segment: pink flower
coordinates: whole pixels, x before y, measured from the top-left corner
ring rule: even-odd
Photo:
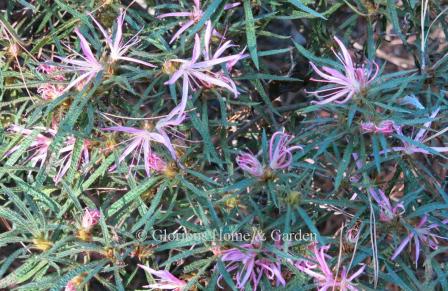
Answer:
[[[393,147],[386,151],[382,151],[379,153],[384,153],[393,151],[398,152],[403,152],[410,155],[415,153],[432,154],[432,153],[425,149],[417,146],[417,145],[409,143],[406,139],[402,139],[403,145],[402,147]],[[412,139],[415,143],[419,144],[423,144],[428,130],[430,128],[432,121],[428,121],[423,126]],[[426,146],[436,152],[448,152],[448,147],[436,147]],[[430,118],[433,119],[436,117],[440,109],[439,107],[431,114]],[[399,136],[404,136],[401,128],[397,127],[396,129]]]
[[[55,66],[42,63],[37,67],[37,71],[46,75],[50,78],[59,81],[64,81],[66,80],[60,67]]]
[[[375,129],[377,133],[381,133],[385,135],[389,135],[393,133],[394,132],[396,127],[394,122],[391,120],[383,120],[385,121],[381,121],[379,124]]]
[[[242,153],[236,157],[236,162],[241,169],[246,172],[253,176],[258,177],[262,177],[264,173],[264,169],[262,165],[254,155],[250,153]]]
[[[349,243],[356,244],[359,238],[360,232],[359,225],[355,224],[354,226],[347,230],[346,237],[346,238]]]
[[[53,100],[60,96],[64,93],[64,88],[58,85],[54,85],[50,83],[46,83],[38,86],[37,92],[41,95],[42,99],[47,100]]]
[[[160,271],[162,270],[157,271],[147,266],[141,265],[139,264],[138,266],[143,269],[150,274],[157,277],[156,283],[147,285],[142,287],[153,289],[172,290],[178,291],[182,291],[187,286],[186,282],[175,277],[174,275],[167,271]]]
[[[154,153],[150,153],[149,158],[149,167],[153,170],[158,172],[162,172],[166,170],[167,168],[167,164],[161,157]]]
[[[103,65],[97,60],[95,56],[92,52],[90,48],[89,44],[85,38],[76,27],[75,32],[80,40],[80,44],[83,54],[81,55],[73,50],[74,49],[68,48],[73,51],[73,55],[68,57],[55,57],[61,60],[61,62],[67,65],[66,68],[80,73],[80,76],[70,82],[68,86],[63,90],[66,92],[73,87],[80,85],[84,85],[94,78],[98,73],[104,69]],[[74,56],[78,56],[80,58],[75,59]]]
[[[141,41],[138,37],[139,32],[135,34],[131,39],[124,43],[123,39],[123,26],[126,13],[125,9],[120,9],[120,13],[117,19],[116,31],[114,37],[114,38],[106,32],[106,31],[96,19],[90,14],[92,19],[100,30],[105,38],[106,42],[110,49],[110,60],[112,63],[120,60],[132,62],[144,65],[150,67],[157,67],[150,63],[142,61],[138,59],[130,57],[125,57],[125,55],[129,50],[129,49],[138,44]]]
[[[33,152],[27,159],[27,161],[30,161],[30,166],[35,167],[38,163],[42,168],[43,163],[46,159],[48,154],[49,147],[56,132],[52,130],[47,130],[43,132],[46,134],[40,134],[42,133],[37,134],[33,141],[31,143],[26,152]],[[9,132],[17,133],[22,135],[26,137],[32,134],[33,132],[32,130],[23,128],[17,125],[13,125],[8,128]],[[9,150],[9,151],[5,153],[5,157],[9,156],[20,148],[20,145],[17,145]]]
[[[281,265],[278,258],[275,262],[263,257],[259,257],[259,254],[268,254],[267,250],[260,249],[260,244],[256,241],[249,244],[244,244],[238,247],[222,251],[221,261],[227,262],[226,269],[229,273],[238,270],[236,274],[236,287],[242,290],[246,290],[245,286],[250,282],[253,290],[257,290],[258,285],[264,274],[271,281],[275,280],[277,285],[285,286],[286,282],[281,273]]]
[[[81,224],[83,229],[87,231],[91,230],[97,223],[98,225],[101,215],[100,211],[96,209],[90,209],[86,208],[85,207],[84,212],[82,219],[82,223]]]
[[[170,60],[167,62],[180,64],[177,70],[172,74],[170,78],[165,84],[174,84],[181,76],[183,80],[182,93],[182,100],[187,100],[189,95],[189,89],[201,88],[204,87],[209,88],[215,86],[224,88],[232,92],[236,97],[239,94],[235,84],[232,79],[226,76],[221,72],[214,72],[213,70],[214,66],[224,63],[230,63],[233,65],[235,61],[241,59],[241,55],[231,55],[223,57],[221,56],[226,50],[232,46],[229,41],[220,46],[212,56],[210,53],[210,48],[204,51],[205,56],[203,61],[199,61],[201,54],[201,42],[199,35],[195,35],[195,40],[191,60],[177,59]],[[206,38],[206,39],[210,37],[210,32],[208,32]],[[207,31],[211,31],[210,27]]]
[[[66,284],[64,291],[75,291],[77,290],[76,285],[74,282],[70,281]]]
[[[141,156],[143,153],[143,158],[145,170],[147,175],[150,176],[150,171],[151,167],[150,160],[152,151],[151,144],[153,142],[159,143],[166,147],[174,159],[177,159],[174,147],[168,137],[156,132],[151,132],[147,130],[121,126],[116,126],[114,127],[104,128],[101,130],[120,132],[129,133],[132,137],[124,142],[130,142],[126,147],[123,152],[118,159],[118,163],[120,163],[128,156],[132,154],[132,159],[129,167],[133,167],[138,165],[140,161]]]
[[[396,217],[397,217],[405,212],[405,209],[403,203],[399,203],[394,207],[393,208],[389,200],[389,199],[381,189],[375,189],[371,186],[368,190],[374,199],[378,204],[380,208],[380,221],[386,222],[390,222],[391,221]]]
[[[54,178],[55,183],[59,183],[59,182],[66,173],[70,167],[75,144],[76,140],[73,136],[69,136],[64,143],[63,147],[60,150],[59,155],[60,155],[59,159],[56,163],[58,170],[57,174]],[[82,154],[81,156],[81,160],[83,164],[87,164],[89,161],[89,153],[88,146],[89,142],[84,140],[81,150]]]
[[[391,258],[394,261],[398,256],[410,242],[414,237],[415,249],[416,264],[417,266],[420,253],[420,246],[422,243],[427,245],[434,250],[438,248],[438,239],[448,240],[448,237],[444,237],[437,234],[432,231],[437,230],[439,225],[436,223],[434,223],[427,225],[428,215],[425,214],[421,219],[418,225],[414,228],[411,231],[406,237],[400,244],[394,252]],[[442,221],[443,224],[448,224],[448,219]]]
[[[56,135],[57,131],[52,129],[36,127],[35,129],[41,130],[43,132],[36,135],[36,136],[26,151],[33,152],[27,159],[33,167],[38,164],[42,167],[47,157],[49,148],[53,138]],[[70,136],[64,140],[63,145],[59,152],[59,159],[55,161],[57,172],[56,176],[53,179],[55,183],[59,183],[62,178],[70,167],[72,160],[72,156],[76,139],[72,136]],[[33,130],[25,129],[15,124],[8,129],[12,132],[18,133],[24,136],[28,136],[32,134]],[[88,142],[84,141],[81,158],[84,163],[88,163],[89,159]],[[4,155],[8,156],[19,149],[20,146],[15,146]]]
[[[361,125],[361,132],[364,133],[380,133],[385,135],[389,135],[393,133],[397,127],[396,127],[394,122],[391,120],[384,120],[379,123],[378,126],[374,124],[376,123],[370,122],[362,122]]]
[[[282,131],[276,131],[272,136],[270,140],[269,147],[269,167],[273,170],[278,170],[286,168],[290,166],[292,162],[292,151],[302,148],[298,145],[289,147],[288,146],[291,141],[293,137],[287,134]],[[244,152],[237,156],[236,161],[243,171],[247,172],[253,176],[258,177],[262,177],[264,174],[264,169],[262,165],[256,157],[253,154]]]
[[[176,127],[180,125],[185,121],[186,117],[186,112],[185,112],[187,100],[183,98],[179,104],[174,108],[164,117],[157,122],[155,126],[156,130],[167,142],[171,144],[170,140],[170,136],[176,137],[182,140],[186,140],[184,134],[178,131]],[[177,159],[174,154],[173,159]],[[174,152],[174,149],[169,150]]]
[[[60,96],[64,93],[64,86],[57,84],[53,84],[49,82],[39,85],[37,92],[41,95],[42,99],[47,100],[53,100]],[[37,67],[37,71],[44,74],[49,78],[56,81],[64,81],[66,80],[62,73],[61,68],[43,63]]]
[[[373,64],[375,67],[375,72],[370,68],[366,68],[362,66],[358,68],[354,66],[352,59],[347,49],[341,41],[337,37],[333,37],[341,48],[342,55],[333,51],[344,67],[344,74],[335,69],[324,66],[321,71],[311,61],[310,63],[313,69],[322,79],[310,79],[314,81],[332,84],[336,85],[334,87],[320,90],[308,93],[314,94],[320,101],[314,102],[317,104],[325,104],[333,102],[339,104],[345,103],[353,97],[354,95],[359,93],[367,87],[376,77],[380,68],[374,61]],[[324,95],[320,95],[320,93],[324,93]]]
[[[343,291],[347,290],[354,291],[358,290],[354,285],[353,280],[360,276],[363,272],[366,266],[365,265],[360,268],[348,278],[347,268],[343,267],[337,278],[333,271],[329,267],[327,263],[327,259],[332,257],[326,254],[330,246],[323,246],[319,248],[315,242],[312,246],[314,255],[311,259],[317,262],[317,264],[313,263],[312,262],[308,263],[304,260],[298,261],[295,265],[299,270],[314,278],[315,278],[316,283],[319,287],[319,291],[333,290],[335,289]]]
[[[372,133],[376,132],[376,128],[375,123],[368,121],[370,122],[361,122],[361,132],[364,133]]]
[[[286,168],[290,166],[292,162],[292,151],[299,149],[302,149],[302,147],[297,145],[295,146],[288,147],[289,144],[293,138],[293,137],[281,131],[276,131],[272,136],[270,140],[269,149],[270,168],[274,170],[282,169]]]
[[[175,33],[169,43],[173,43],[177,39],[178,39],[183,32],[196,23],[199,22],[203,15],[203,10],[201,9],[200,0],[194,0],[193,10],[189,11],[184,11],[168,13],[160,15],[156,18],[161,19],[169,17],[187,17],[190,19],[186,22],[181,24],[181,28]],[[226,4],[224,7],[225,10],[236,7],[241,4],[238,2],[234,3]]]

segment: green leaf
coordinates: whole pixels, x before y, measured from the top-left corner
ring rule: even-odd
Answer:
[[[70,280],[79,275],[85,272],[89,274],[93,272],[98,272],[99,269],[94,267],[98,267],[100,265],[104,265],[109,261],[105,260],[99,260],[101,261],[96,261],[86,264],[81,265],[73,269],[60,278],[59,280],[51,290],[52,291],[58,291],[64,288]]]
[[[136,200],[139,196],[156,184],[160,179],[160,177],[152,177],[148,179],[143,183],[137,187],[133,189],[127,193],[119,199],[108,208],[104,210],[105,214],[106,217],[110,217],[115,214],[124,207],[128,205],[132,202]]]
[[[243,4],[244,4],[245,17],[246,29],[246,33],[248,48],[252,59],[257,70],[259,69],[259,64],[257,52],[256,34],[255,31],[255,24],[252,12],[251,4],[251,0],[244,0]]]
[[[32,277],[41,269],[49,263],[45,261],[41,261],[33,259],[29,259],[23,264],[19,267],[14,270],[14,271],[4,278],[0,280],[0,288],[8,288],[26,281]]]
[[[398,35],[405,45],[407,45],[407,41],[401,30],[400,25],[400,21],[398,17],[397,8],[397,6],[395,0],[387,0],[387,9],[389,13],[388,15],[390,16],[393,27],[395,31]]]
[[[325,20],[327,20],[323,15],[317,12],[316,11],[311,9],[305,5],[299,0],[288,0],[288,2],[300,9],[308,13],[313,16],[321,18]]]
[[[344,151],[344,153],[341,161],[339,164],[337,171],[337,175],[336,177],[334,187],[336,191],[339,187],[341,183],[344,176],[344,174],[349,164],[353,150],[353,143],[351,139],[350,140]]]

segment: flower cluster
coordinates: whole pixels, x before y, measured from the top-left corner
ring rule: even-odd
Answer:
[[[1,48],[0,53],[0,197],[0,222],[3,229],[0,246],[0,289],[104,289],[117,290],[145,288],[153,290],[264,290],[277,289],[356,290],[392,289],[411,290],[425,285],[437,290],[446,286],[446,247],[448,240],[446,161],[448,152],[447,81],[446,9],[437,1],[349,1],[341,0],[301,1],[118,1],[99,1],[27,1],[8,1],[0,19]]]
[[[249,282],[253,290],[257,290],[259,283],[264,275],[269,281],[275,281],[276,286],[285,286],[286,282],[282,275],[280,259],[267,250],[262,248],[261,242],[255,237],[251,243],[243,244],[236,248],[233,248],[221,251],[221,259],[226,265],[227,272],[231,273],[236,271],[236,287],[242,290],[246,290],[246,286]],[[275,243],[277,247],[280,247],[278,239]]]
[[[317,104],[325,104],[330,103],[343,104],[349,101],[354,96],[363,92],[376,78],[379,72],[379,67],[374,61],[372,64],[374,68],[367,68],[363,66],[359,67],[355,66],[348,50],[339,38],[335,37],[335,39],[341,50],[341,54],[336,53],[333,49],[334,53],[343,66],[343,73],[333,68],[325,66],[320,69],[311,61],[310,64],[314,70],[322,79],[312,79],[313,81],[331,84],[335,86],[328,88],[310,92],[308,93],[313,94],[320,100],[315,102]]]
[[[38,166],[43,167],[49,155],[50,146],[57,132],[57,129],[47,128],[33,128],[33,130],[24,128],[17,125],[11,125],[8,130],[13,133],[26,137],[31,138],[31,142],[25,150],[31,154],[24,160],[34,167]],[[63,142],[61,148],[58,153],[58,158],[55,162],[57,172],[53,179],[55,183],[59,183],[63,177],[67,172],[72,164],[72,158],[76,142],[76,138],[73,136],[67,136]],[[89,164],[89,140],[84,140],[81,145],[81,164]],[[4,157],[8,157],[23,148],[20,144],[15,146],[5,153]]]
[[[353,280],[362,275],[366,266],[362,266],[349,277],[347,268],[344,266],[339,274],[338,271],[334,272],[329,268],[327,261],[332,258],[326,253],[330,247],[329,245],[320,247],[315,243],[311,246],[313,255],[310,259],[313,261],[301,260],[295,263],[295,266],[301,271],[314,278],[318,286],[320,291],[335,289],[340,290],[347,290],[354,291],[359,290],[354,283]],[[312,261],[318,262],[314,264]]]

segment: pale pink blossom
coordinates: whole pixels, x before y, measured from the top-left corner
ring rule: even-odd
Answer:
[[[312,262],[306,262],[306,260],[299,260],[295,265],[299,270],[314,278],[319,291],[336,290],[346,291],[347,290],[354,291],[358,290],[353,280],[362,275],[366,266],[364,265],[350,276],[345,266],[342,267],[342,271],[338,273],[337,278],[334,271],[332,271],[328,265],[327,260],[331,258],[326,253],[330,247],[329,245],[320,247],[314,242],[312,246],[313,251],[313,255],[310,259],[317,262],[317,264]]]
[[[346,238],[349,243],[356,244],[358,240],[360,235],[360,231],[359,226],[355,224],[354,226],[347,230],[346,237]]]
[[[274,261],[261,256],[261,254],[269,254],[272,256],[276,256],[268,251],[260,247],[261,243],[256,240],[248,244],[243,244],[237,248],[228,249],[221,252],[221,259],[226,265],[227,272],[232,273],[236,271],[236,287],[241,290],[246,290],[246,285],[251,284],[253,290],[257,290],[260,281],[263,275],[270,281],[275,281],[277,286],[285,286],[286,282],[281,272],[281,267],[280,258],[276,258]],[[218,286],[223,287],[219,285],[220,277],[218,280]]]
[[[83,229],[87,231],[91,230],[94,226],[98,224],[100,219],[101,215],[100,211],[96,209],[92,209],[86,208],[84,210],[84,215],[83,213],[81,225]]]
[[[237,156],[236,161],[236,162],[241,169],[246,172],[253,176],[258,177],[262,177],[264,173],[264,169],[262,165],[259,161],[253,154],[249,153],[242,153]]]
[[[203,11],[201,8],[200,0],[193,0],[194,3],[191,11],[185,11],[175,12],[162,14],[156,17],[160,19],[171,17],[187,17],[190,19],[186,22],[182,23],[180,28],[173,36],[169,43],[173,43],[177,39],[179,38],[181,34],[196,23],[199,22],[203,15]],[[225,4],[224,8],[225,10],[234,8],[240,5],[239,1],[234,3]]]
[[[60,59],[63,64],[65,64],[65,68],[80,74],[77,78],[70,82],[64,90],[66,92],[75,86],[84,85],[94,78],[100,72],[104,69],[103,65],[96,59],[96,57],[91,50],[88,42],[79,30],[77,27],[75,31],[79,39],[81,48],[83,54],[82,55],[73,50],[74,49],[68,48],[74,53],[70,56],[66,57],[55,57]]]
[[[377,133],[381,133],[385,135],[388,135],[393,134],[396,128],[395,123],[391,120],[383,120],[385,121],[381,121],[376,127],[376,131]]]
[[[46,75],[50,78],[57,81],[65,81],[66,79],[63,74],[64,73],[62,69],[60,67],[44,63],[40,63],[36,70],[38,70],[37,71]]]
[[[222,56],[227,49],[233,46],[230,41],[228,41],[218,47],[212,55],[210,45],[211,30],[212,32],[211,24],[207,24],[207,29],[205,37],[206,49],[202,52],[204,61],[200,61],[201,55],[201,41],[199,35],[195,34],[195,40],[191,59],[172,59],[167,62],[180,64],[179,65],[178,69],[172,74],[170,78],[165,84],[174,84],[179,78],[183,78],[182,93],[182,100],[187,100],[189,95],[189,89],[194,90],[197,88],[209,88],[216,86],[226,89],[233,93],[237,97],[239,94],[234,81],[229,77],[224,75],[222,71],[217,72],[213,70],[216,65],[225,64],[233,66],[236,62],[242,58],[241,54]]]
[[[108,34],[98,21],[90,14],[90,16],[102,33],[108,46],[109,46],[110,52],[109,58],[112,63],[120,60],[132,62],[144,65],[150,67],[157,67],[150,63],[131,57],[127,57],[125,56],[131,48],[137,45],[140,41],[138,36],[139,32],[135,34],[124,44],[123,37],[123,26],[126,13],[125,9],[120,9],[120,13],[117,19],[116,26],[116,31],[114,36]]]
[[[403,146],[399,147],[393,147],[386,151],[382,151],[379,153],[384,153],[393,151],[394,152],[403,152],[409,155],[416,153],[420,153],[428,155],[433,153],[426,149],[418,146],[418,144],[424,145],[425,140],[427,133],[431,126],[433,120],[437,115],[440,109],[439,107],[431,114],[430,118],[431,120],[425,123],[424,123],[423,127],[419,130],[413,138],[411,138],[415,143],[411,143],[404,138],[402,140]],[[441,147],[425,146],[428,148],[437,153],[448,152],[448,147]],[[402,131],[402,127],[397,127],[396,130],[399,137],[405,137]]]
[[[183,98],[180,103],[171,110],[166,116],[162,118],[156,123],[155,127],[157,132],[165,139],[167,143],[171,143],[170,136],[175,137],[181,140],[186,140],[185,135],[176,129],[186,120],[186,113],[185,108],[186,110],[187,99]],[[171,153],[175,149],[170,149],[169,149]],[[174,154],[173,158],[177,159]]]
[[[396,127],[394,122],[391,120],[383,120],[385,121],[381,121],[377,126],[375,123],[368,121],[370,122],[362,122],[361,125],[361,132],[364,133],[379,133],[385,135],[389,135],[393,133],[397,127]]]
[[[64,291],[77,291],[76,285],[73,281],[69,281],[66,285]]]
[[[64,86],[60,84],[54,84],[50,82],[46,82],[38,86],[37,92],[41,95],[42,99],[47,100],[53,100],[60,96],[64,93]],[[60,81],[64,81],[66,80],[61,69],[59,67],[43,63],[37,67],[37,71],[45,75],[51,80]]]
[[[59,183],[59,182],[69,169],[71,165],[73,152],[74,152],[74,148],[76,141],[75,137],[69,135],[66,139],[62,147],[59,152],[59,159],[56,164],[58,170],[57,174],[54,178],[55,183]],[[84,165],[88,163],[90,159],[89,151],[88,149],[89,141],[84,140],[81,148],[81,161]]]
[[[276,131],[272,136],[270,140],[269,147],[269,158],[270,162],[269,165],[271,169],[275,170],[288,168],[292,162],[292,152],[299,149],[302,149],[302,147],[297,145],[293,146],[288,146],[292,140],[293,137],[281,131]]]
[[[44,83],[44,84],[38,86],[37,92],[40,94],[42,99],[47,100],[53,100],[59,97],[64,93],[64,89],[62,86],[49,83]]]
[[[375,123],[369,121],[367,122],[361,122],[360,128],[362,133],[372,133],[376,132],[376,127]]]
[[[150,284],[142,287],[146,288],[150,288],[151,290],[156,289],[168,290],[183,291],[187,284],[184,280],[179,279],[172,274],[168,271],[162,270],[157,271],[147,266],[141,265],[139,264],[138,266],[153,276],[158,277],[155,279],[156,283]]]
[[[151,167],[150,160],[150,156],[152,152],[151,144],[154,142],[158,143],[166,147],[170,153],[173,159],[177,160],[176,152],[169,138],[157,132],[152,132],[145,129],[141,129],[129,127],[119,126],[104,128],[101,130],[127,133],[131,135],[131,138],[122,143],[129,143],[121,154],[118,159],[118,163],[122,162],[130,155],[132,155],[132,159],[130,163],[130,168],[134,167],[140,164],[140,159],[143,154],[144,167],[147,175],[150,176],[150,171]]]
[[[166,170],[167,168],[167,163],[159,156],[157,154],[152,152],[149,156],[149,167],[153,170],[157,172],[162,172]]]
[[[439,240],[440,239],[448,240],[448,237],[444,237],[439,235],[434,232],[438,230],[439,224],[437,223],[428,224],[428,215],[425,214],[421,219],[417,226],[411,229],[409,234],[404,238],[400,244],[395,250],[391,258],[394,261],[398,256],[414,238],[415,250],[415,261],[417,266],[420,253],[421,244],[425,244],[435,251],[438,248]],[[448,224],[448,219],[442,220],[442,224]]]
[[[269,147],[269,167],[273,170],[278,170],[287,168],[291,165],[292,161],[292,152],[296,150],[303,148],[297,145],[293,146],[289,146],[290,142],[292,141],[293,137],[287,134],[282,131],[276,131],[272,136],[270,140]],[[256,177],[262,177],[264,174],[264,168],[260,162],[255,155],[246,152],[242,152],[237,156],[236,161],[242,170]]]
[[[39,164],[39,168],[43,166],[43,162],[46,160],[48,153],[49,147],[56,132],[53,130],[43,130],[43,133],[37,134],[29,146],[27,152],[31,153],[28,157],[26,161],[30,161],[30,166],[34,167]],[[19,134],[25,137],[30,136],[33,132],[33,130],[23,128],[17,125],[11,125],[8,129],[8,131],[14,133]],[[20,148],[20,145],[17,145],[5,153],[5,157],[9,156]],[[42,130],[42,128],[34,128],[38,130]]]
[[[39,164],[39,168],[43,166],[48,154],[50,144],[57,132],[55,129],[37,127],[33,128],[42,132],[38,133],[26,151],[32,153],[27,159],[33,167]],[[59,183],[62,178],[71,166],[73,151],[76,140],[73,136],[69,136],[62,142],[62,147],[59,151],[59,157],[55,162],[57,173],[53,179],[55,183]],[[32,130],[23,128],[14,124],[8,130],[12,132],[20,134],[26,137],[32,134]],[[81,150],[82,153],[81,158],[84,164],[89,162],[89,158],[88,141],[84,141]],[[8,156],[19,149],[21,147],[18,145],[9,150],[4,156]]]
[[[320,69],[315,66],[313,62],[309,62],[313,69],[322,79],[316,79],[312,78],[311,80],[318,82],[333,84],[334,86],[330,88],[322,89],[308,93],[314,94],[320,101],[314,102],[317,104],[325,104],[333,102],[339,104],[347,103],[355,94],[359,94],[363,90],[369,86],[376,77],[379,71],[379,67],[374,61],[372,64],[376,69],[364,67],[366,66],[355,67],[349,52],[343,43],[336,37],[333,37],[341,49],[342,54],[339,54],[333,51],[338,59],[342,64],[344,68],[344,72],[342,73],[336,69],[324,66]],[[321,93],[325,93],[322,96]]]

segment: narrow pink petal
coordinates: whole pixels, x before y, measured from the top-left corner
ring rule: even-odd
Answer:
[[[68,91],[73,87],[80,83],[84,80],[88,78],[91,73],[89,72],[83,74],[74,80],[70,82],[68,86],[63,90],[63,94],[64,93]]]
[[[228,10],[236,7],[240,5],[242,3],[238,2],[234,2],[236,3],[231,3],[224,5],[224,10]]]
[[[195,41],[192,53],[191,63],[194,64],[198,60],[200,56],[200,52],[201,44],[200,39],[198,34],[196,34],[195,37]]]
[[[416,261],[416,265],[418,265],[418,261],[420,254],[420,242],[418,237],[416,236],[414,236],[415,248]]]
[[[165,84],[170,85],[170,84],[174,84],[181,76],[184,76],[184,79],[189,77],[185,76],[185,71],[181,69],[180,69],[176,71]]]
[[[433,120],[427,121],[429,122],[424,123],[423,127],[419,130],[414,139],[416,141],[421,141],[423,138],[426,132],[431,125],[431,124]],[[438,113],[440,109],[440,107],[439,107],[431,114],[430,118],[433,119],[435,118]]]
[[[209,52],[212,33],[213,28],[210,20],[209,19],[206,23],[206,29],[204,35],[204,58],[207,60],[211,59],[210,58],[210,52]]]
[[[101,130],[110,131],[115,131],[124,132],[132,134],[143,134],[146,132],[143,130],[131,127],[117,126],[113,126],[115,127],[101,128]]]
[[[320,101],[314,102],[317,104],[321,104],[319,105],[330,103],[348,94],[350,94],[350,91],[348,90],[341,90],[339,93],[335,94],[330,98]],[[321,96],[316,96],[319,97]]]
[[[137,58],[127,57],[119,57],[119,59],[127,61],[136,63],[144,65],[150,67],[156,67],[156,66],[150,63],[136,59]]]
[[[238,55],[231,55],[225,57],[214,59],[206,61],[199,62],[192,65],[191,68],[198,69],[210,68],[211,67],[215,65],[232,61],[239,57]]]
[[[194,71],[190,73],[195,76],[197,78],[207,83],[222,87],[227,89],[235,94],[238,94],[238,92],[235,92],[235,88],[233,88],[228,84],[220,80],[203,73],[198,71]]]
[[[363,265],[359,270],[352,274],[353,275],[349,277],[348,280],[348,281],[352,281],[354,279],[358,277],[363,273],[365,268],[366,268],[366,265]]]
[[[182,33],[194,24],[194,20],[190,20],[188,21],[182,25],[180,29],[175,33],[169,43],[170,44],[172,44],[175,40],[179,38]]]
[[[352,59],[347,49],[343,43],[335,36],[334,38],[340,47],[341,50],[344,57],[344,62],[345,67],[349,69],[350,73],[353,73],[351,72],[354,68],[354,66],[352,60]],[[347,73],[349,73],[348,71]]]
[[[345,80],[346,79],[342,80],[336,77],[331,76],[323,72],[314,65],[314,63],[310,62],[310,64],[315,72],[323,78],[334,83],[344,85],[346,85],[344,86],[351,85],[345,81]]]
[[[102,26],[93,16],[90,12],[89,15],[100,30],[104,37],[106,42],[109,46],[111,49],[112,45],[112,41],[110,36]]]
[[[97,62],[95,57],[90,48],[89,44],[82,34],[81,33],[77,27],[75,30],[75,32],[78,36],[80,40],[80,45],[84,55],[86,58],[88,60],[93,63],[95,63]]]
[[[134,138],[131,143],[130,143],[119,157],[118,162],[119,163],[120,163],[130,154],[138,147],[140,146],[143,141],[143,139],[139,138]]]
[[[159,19],[165,18],[168,17],[188,17],[192,16],[192,13],[190,12],[171,12],[173,13],[168,13],[162,14],[156,17]]]
[[[413,233],[411,233],[403,240],[399,246],[394,252],[391,258],[391,260],[395,260],[397,256],[401,253],[409,242],[412,237],[413,237]]]
[[[216,59],[220,57],[228,48],[236,46],[237,45],[233,45],[230,40],[228,41],[227,41],[217,49],[214,55],[213,54],[213,59]],[[239,55],[234,55],[237,56],[238,56],[239,59]]]
[[[448,147],[429,147],[433,150],[439,152],[448,152]]]
[[[197,9],[200,10],[200,0],[194,0],[194,4]]]
[[[125,10],[121,9],[120,8],[120,13],[117,20],[117,27],[116,32],[114,37],[113,48],[118,51],[121,43],[123,34],[122,32],[123,28],[124,18],[126,13]]]

